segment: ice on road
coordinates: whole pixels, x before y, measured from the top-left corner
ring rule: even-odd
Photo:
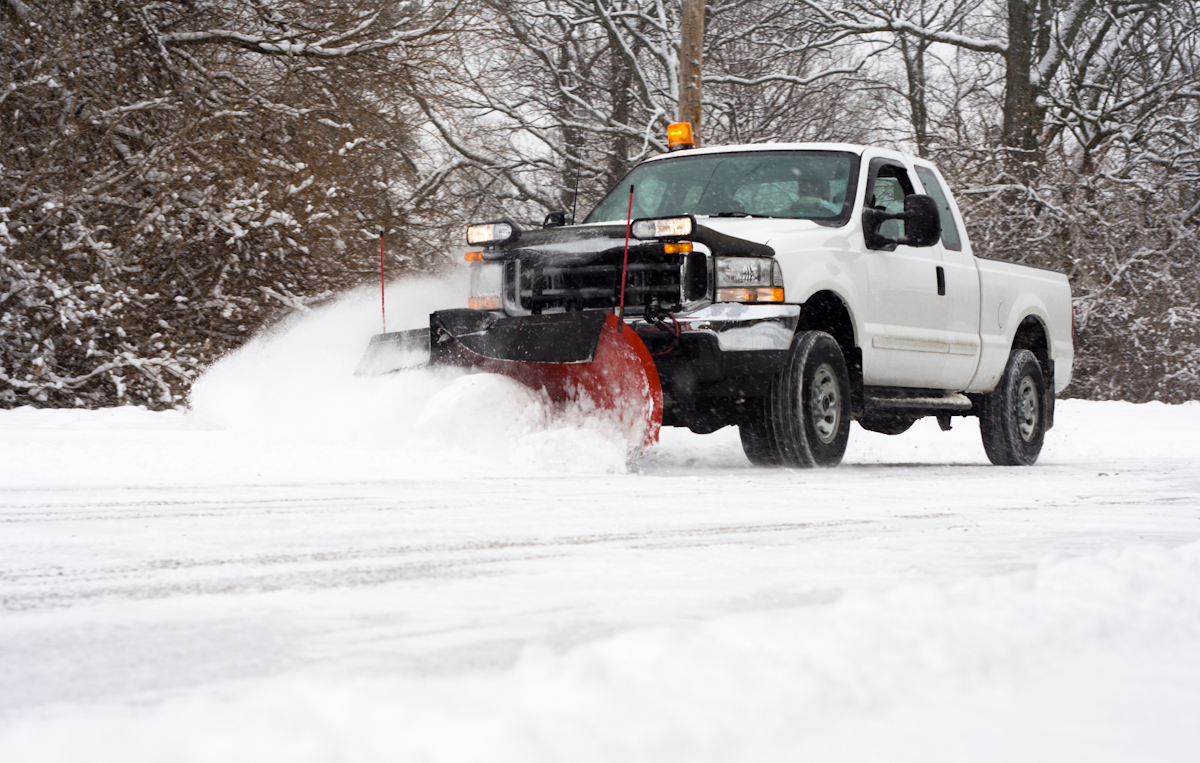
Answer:
[[[988,466],[973,420],[958,420],[948,434],[927,420],[895,438],[853,429],[846,461],[835,470],[773,470],[750,467],[731,428],[705,436],[667,429],[656,452],[627,469],[620,432],[495,376],[427,371],[375,379],[350,375],[374,324],[365,300],[343,302],[285,327],[225,359],[197,386],[190,412],[0,410],[0,761],[1193,761],[1200,740],[1200,407],[1062,401],[1040,462],[1030,469]],[[411,286],[393,288],[416,316],[426,310]]]

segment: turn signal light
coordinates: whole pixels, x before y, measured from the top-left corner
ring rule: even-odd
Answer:
[[[718,289],[716,300],[720,302],[784,302],[784,289],[780,287],[743,287],[741,288],[728,288]]]
[[[483,262],[483,253],[480,251],[469,251],[465,253],[464,258],[467,262]]]
[[[672,123],[667,127],[668,147],[670,151],[689,149],[695,148],[695,143],[692,124],[688,122]]]
[[[689,253],[693,251],[693,247],[692,242],[669,242],[664,244],[664,253],[669,254]]]

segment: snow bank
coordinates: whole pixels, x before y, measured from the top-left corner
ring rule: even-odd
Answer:
[[[625,447],[616,427],[577,411],[554,406],[545,395],[498,376],[444,368],[418,370],[376,377],[360,377],[353,374],[371,336],[380,330],[378,295],[366,289],[280,326],[215,364],[193,388],[190,417],[195,425],[240,433],[281,454],[297,448],[335,444],[355,450],[362,460],[388,463],[380,477],[420,476],[460,470],[463,457],[471,457],[476,468],[497,473],[536,473],[545,469],[570,473],[612,473],[625,471]],[[411,281],[389,286],[389,331],[427,326],[429,312],[462,302],[463,285],[455,282]]]
[[[1072,761],[1191,761],[1200,742],[1200,659],[1200,543],[1171,550],[1147,546],[1071,559],[1048,559],[1032,571],[939,585],[904,586],[880,593],[852,593],[831,604],[714,619],[695,627],[636,629],[563,652],[532,645],[513,667],[449,677],[342,680],[312,671],[249,685],[224,685],[148,708],[99,706],[60,708],[50,718],[28,718],[0,733],[0,758],[28,763],[43,761],[220,761],[543,761],[990,761],[1039,760]]]
[[[466,458],[474,475],[591,474],[626,473],[626,446],[619,426],[573,407],[554,405],[546,396],[498,376],[447,368],[425,369],[369,378],[353,375],[371,337],[381,330],[378,293],[366,288],[272,328],[214,364],[193,387],[189,411],[155,413],[131,406],[98,411],[21,409],[0,412],[0,428],[21,438],[10,454],[0,441],[12,475],[8,487],[154,486],[188,484],[272,484],[417,479],[461,474]],[[465,285],[452,281],[409,281],[388,286],[388,329],[392,331],[427,326],[430,311],[461,303]],[[145,448],[147,436],[156,446]]]

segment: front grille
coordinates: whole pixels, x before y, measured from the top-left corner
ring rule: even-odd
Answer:
[[[536,314],[546,311],[596,309],[611,309],[619,304],[623,250],[609,251],[575,264],[556,258],[529,258],[510,263],[506,280],[511,301],[519,301],[520,310]],[[665,307],[676,307],[683,301],[684,261],[679,254],[665,254],[659,251],[630,250],[625,289],[625,302],[628,312],[639,313],[654,298]]]

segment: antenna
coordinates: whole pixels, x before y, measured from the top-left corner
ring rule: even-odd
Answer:
[[[573,198],[571,225],[574,225],[576,220],[576,213],[578,197],[578,188],[581,168],[577,163],[577,168]]]

